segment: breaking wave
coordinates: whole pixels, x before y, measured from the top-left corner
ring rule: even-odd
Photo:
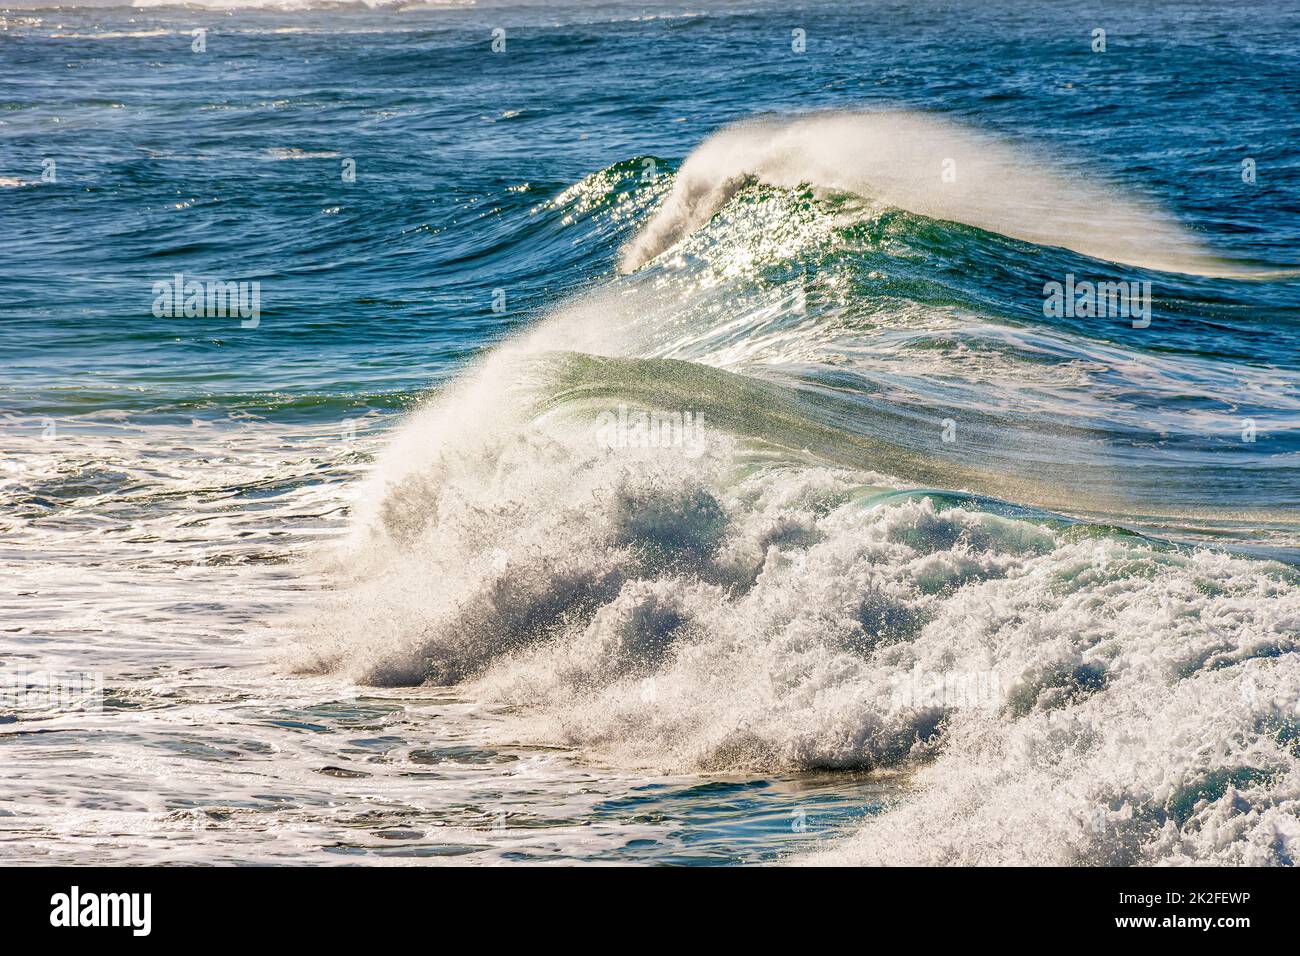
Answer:
[[[675,772],[865,768],[906,772],[915,794],[812,860],[900,863],[1293,863],[1300,834],[1300,577],[1296,569],[1296,371],[1235,365],[1230,350],[1207,351],[1195,320],[1168,325],[1157,350],[1124,325],[1047,320],[1039,307],[1043,277],[1129,264],[1181,273],[1222,274],[1216,259],[1144,205],[1019,160],[1013,148],[919,116],[846,114],[746,124],[709,139],[673,174],[670,162],[647,184],[641,157],[600,172],[527,214],[618,240],[624,274],[558,308],[529,333],[497,349],[404,424],[358,492],[354,536],[330,562],[337,590],[286,655],[288,668],[382,685],[465,684],[481,699],[509,706],[519,739],[580,748],[594,760]],[[1280,424],[1269,448],[1237,439],[1243,415]],[[1197,296],[1196,280],[1160,274],[1172,301]],[[945,192],[939,167],[955,157],[958,189]]]
[[[622,253],[621,269],[632,272],[709,221],[740,188],[754,181],[786,188],[805,186],[848,194],[938,220],[951,220],[1036,244],[1061,246],[1097,259],[1162,270],[1217,276],[1248,274],[1246,270],[1208,252],[1187,231],[1148,202],[1118,192],[1088,178],[1051,169],[1029,145],[1010,145],[935,117],[912,113],[854,113],[834,112],[793,119],[761,119],[734,125],[712,136],[691,154],[677,176],[667,201]]]

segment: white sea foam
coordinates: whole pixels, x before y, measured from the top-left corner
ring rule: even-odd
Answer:
[[[573,745],[608,763],[666,771],[781,770],[826,767],[918,767],[919,798],[871,823],[830,859],[884,862],[1290,862],[1300,833],[1300,760],[1295,752],[1300,661],[1300,590],[1289,568],[1210,553],[1169,553],[1132,540],[1086,537],[962,508],[938,512],[928,499],[867,508],[850,499],[861,475],[823,469],[782,468],[732,480],[729,445],[719,440],[705,460],[581,450],[552,431],[449,458],[426,480],[409,480],[385,496],[383,520],[338,608],[328,613],[315,640],[295,650],[298,669],[335,671],[371,684],[472,682],[475,696],[521,708],[513,733],[526,742]]]
[[[349,582],[290,655],[292,668],[385,685],[462,683],[478,699],[512,705],[512,739],[574,746],[606,764],[668,772],[870,767],[914,770],[921,793],[830,852],[829,860],[960,863],[1292,862],[1300,829],[1300,759],[1295,751],[1300,660],[1300,583],[1286,566],[1205,552],[1172,552],[1138,539],[1099,536],[913,498],[863,505],[863,485],[886,486],[881,475],[793,464],[750,467],[735,440],[715,433],[701,456],[599,446],[587,426],[546,417],[522,426],[499,394],[492,427],[463,421],[490,382],[515,381],[526,365],[511,376],[486,374],[444,405],[418,415],[399,444],[408,459],[385,487],[337,573]]]
[[[871,113],[841,112],[814,114],[794,119],[758,119],[735,124],[709,137],[687,157],[663,206],[623,250],[620,267],[632,272],[709,221],[737,190],[752,180],[783,187],[804,186],[851,194],[933,218],[955,221],[1030,242],[1067,248],[1095,258],[1170,271],[1210,275],[1240,275],[1248,272],[1213,255],[1156,206],[1051,163],[1027,145],[1017,146],[934,116],[902,111]]]
[[[337,591],[285,652],[289,669],[381,685],[454,684],[487,704],[506,704],[511,741],[576,747],[589,761],[669,773],[871,768],[908,773],[916,793],[810,861],[917,863],[1293,863],[1300,834],[1300,696],[1300,578],[1287,566],[1206,551],[1178,550],[1100,529],[942,505],[941,496],[893,494],[905,484],[867,455],[855,469],[817,459],[786,411],[772,411],[790,432],[774,452],[712,418],[741,379],[701,376],[699,366],[761,372],[743,353],[749,321],[773,334],[772,354],[813,356],[801,339],[827,330],[728,312],[723,332],[692,309],[672,279],[654,276],[570,304],[528,336],[497,351],[401,428],[361,491],[354,534],[332,568]],[[593,416],[630,400],[624,389],[678,397],[702,415],[707,437],[690,449],[615,447],[598,440]],[[617,377],[595,361],[591,355],[628,356]],[[665,209],[692,192],[686,167]],[[687,217],[714,202],[679,203]],[[693,228],[658,232],[671,244]]]

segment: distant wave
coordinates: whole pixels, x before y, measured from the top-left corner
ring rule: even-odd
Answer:
[[[625,272],[635,270],[707,222],[741,186],[752,180],[787,188],[805,185],[850,193],[936,219],[956,221],[1034,243],[1063,247],[1099,259],[1162,270],[1213,276],[1246,275],[1252,270],[1231,264],[1205,250],[1192,236],[1149,204],[1045,165],[1037,155],[933,116],[907,112],[856,113],[834,112],[789,119],[761,119],[741,122],[710,137],[688,156],[662,209],[626,247],[620,263]]]
[[[480,5],[474,0],[22,0],[14,10],[135,8],[140,9],[204,9],[238,11],[243,10],[272,10],[289,11],[343,9],[405,9],[472,8]],[[155,34],[151,31],[117,31],[116,37],[150,36]],[[99,34],[96,38],[106,38]]]
[[[185,0],[181,3],[171,0],[132,0],[131,6],[141,8],[188,6],[213,9],[242,10],[262,9],[292,11],[297,10],[316,10],[336,8],[367,8],[374,9],[393,8],[402,9],[475,7],[474,0]]]

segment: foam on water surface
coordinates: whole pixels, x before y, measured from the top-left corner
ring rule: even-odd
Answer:
[[[0,713],[0,857],[29,862],[481,862],[1294,863],[1296,843],[1300,508],[1300,343],[1294,293],[1293,154],[1264,124],[1286,81],[1288,14],[1138,11],[1133,19],[1189,56],[1093,56],[1060,38],[1055,15],[1008,30],[994,7],[932,46],[924,7],[873,7],[869,21],[841,4],[808,8],[809,41],[829,55],[791,59],[785,14],[748,4],[709,17],[609,5],[220,10],[203,58],[188,48],[198,9],[35,12],[6,20],[4,42],[24,71],[60,82],[20,84],[0,126],[9,289],[0,415],[5,676],[55,669],[103,675],[102,713]],[[152,281],[175,272],[263,282],[260,326],[150,315]],[[1071,276],[1152,283],[1151,322],[1045,314],[1043,285]],[[1076,149],[1099,101],[1117,89],[1108,137]],[[1241,180],[1237,149],[1259,143],[1259,183]],[[509,56],[487,52],[501,10],[508,10]],[[590,63],[621,77],[593,106]],[[46,181],[32,155],[58,158],[58,180]],[[1205,97],[1233,102],[1209,124]]]

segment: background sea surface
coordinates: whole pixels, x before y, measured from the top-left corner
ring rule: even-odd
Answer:
[[[1295,863],[1300,837],[1300,12],[1295,3],[617,3],[64,5],[0,10],[0,700],[0,858],[8,862],[438,862]],[[186,280],[259,283],[257,320],[157,314],[155,283]],[[1045,284],[1070,281],[1150,283],[1150,320],[1044,312]],[[84,672],[103,680],[103,709],[91,713],[17,706],[17,687]]]

